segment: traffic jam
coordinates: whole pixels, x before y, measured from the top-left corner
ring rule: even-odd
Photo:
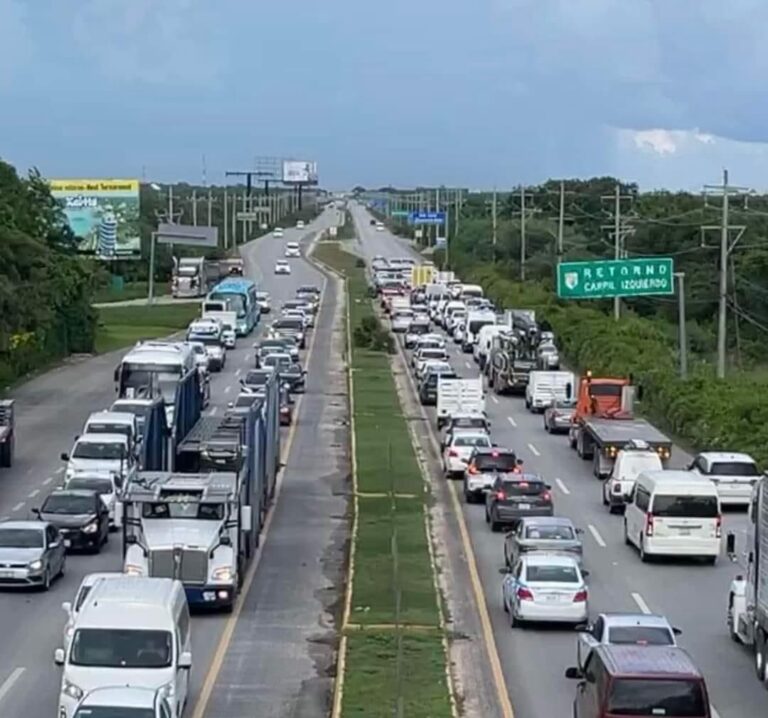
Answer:
[[[724,599],[728,632],[735,642],[752,647],[758,679],[768,684],[768,595],[763,578],[768,570],[759,539],[768,532],[768,504],[763,477],[751,456],[738,452],[705,451],[694,456],[684,469],[670,467],[674,442],[634,411],[643,391],[630,377],[608,377],[570,371],[561,362],[557,337],[546,322],[539,322],[533,310],[494,307],[481,286],[461,282],[455,275],[411,260],[376,255],[370,263],[370,277],[382,315],[386,317],[410,369],[413,390],[435,430],[444,478],[455,483],[470,518],[479,513],[491,534],[498,534],[499,587],[484,586],[491,610],[496,604],[512,629],[531,631],[559,628],[575,631],[573,659],[564,676],[577,682],[572,708],[576,716],[714,716],[704,676],[685,648],[680,629],[664,616],[652,612],[637,594],[638,612],[595,612],[590,610],[590,564],[579,516],[565,516],[557,509],[555,480],[544,478],[511,441],[499,442],[486,405],[488,398],[498,405],[502,396],[513,397],[528,414],[541,416],[541,432],[562,437],[574,454],[590,465],[598,487],[587,488],[607,513],[622,522],[623,539],[642,564],[674,561],[703,566],[735,558],[737,535],[724,532],[723,510],[748,511],[747,529],[742,533],[750,569],[734,578]],[[515,419],[507,417],[514,437]]]

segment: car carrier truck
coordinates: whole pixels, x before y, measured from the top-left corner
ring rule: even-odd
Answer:
[[[0,400],[0,467],[5,468],[11,468],[13,461],[15,438],[14,400]]]

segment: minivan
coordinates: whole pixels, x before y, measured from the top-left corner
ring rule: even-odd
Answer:
[[[60,718],[72,718],[77,705],[84,695],[98,688],[126,685],[165,689],[175,716],[180,716],[188,697],[190,671],[192,664],[190,616],[185,592],[181,582],[173,579],[126,576],[96,583],[89,593],[72,627],[71,639],[66,648],[57,648],[54,654],[55,663],[63,667],[58,714]]]
[[[627,716],[666,716],[677,718],[708,718],[712,716],[707,688],[703,677],[686,652],[679,647],[647,645],[598,645],[588,655],[583,670],[570,666],[565,673],[566,678],[579,680],[573,707],[573,718],[623,718]]]
[[[562,401],[569,399],[576,385],[576,378],[572,372],[562,371],[535,370],[530,373],[525,395],[525,405],[528,410],[537,413],[543,412],[545,408],[551,405],[553,400]]]
[[[624,524],[625,544],[637,546],[642,562],[659,555],[703,558],[714,565],[721,551],[722,525],[721,508],[717,488],[711,481],[687,471],[676,470],[642,471],[636,479],[635,485],[626,501]]]

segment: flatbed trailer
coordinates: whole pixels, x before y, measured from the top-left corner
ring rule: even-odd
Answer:
[[[671,455],[673,443],[669,438],[646,420],[638,418],[592,418],[581,422],[571,432],[571,444],[581,458],[593,461],[593,472],[596,478],[603,479],[609,476],[617,455],[631,440],[644,442],[658,453],[665,466]]]

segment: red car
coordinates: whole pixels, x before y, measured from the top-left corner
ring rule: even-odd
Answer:
[[[280,402],[280,426],[290,426],[293,420],[294,406],[293,396],[289,390],[285,388],[281,389]]]

